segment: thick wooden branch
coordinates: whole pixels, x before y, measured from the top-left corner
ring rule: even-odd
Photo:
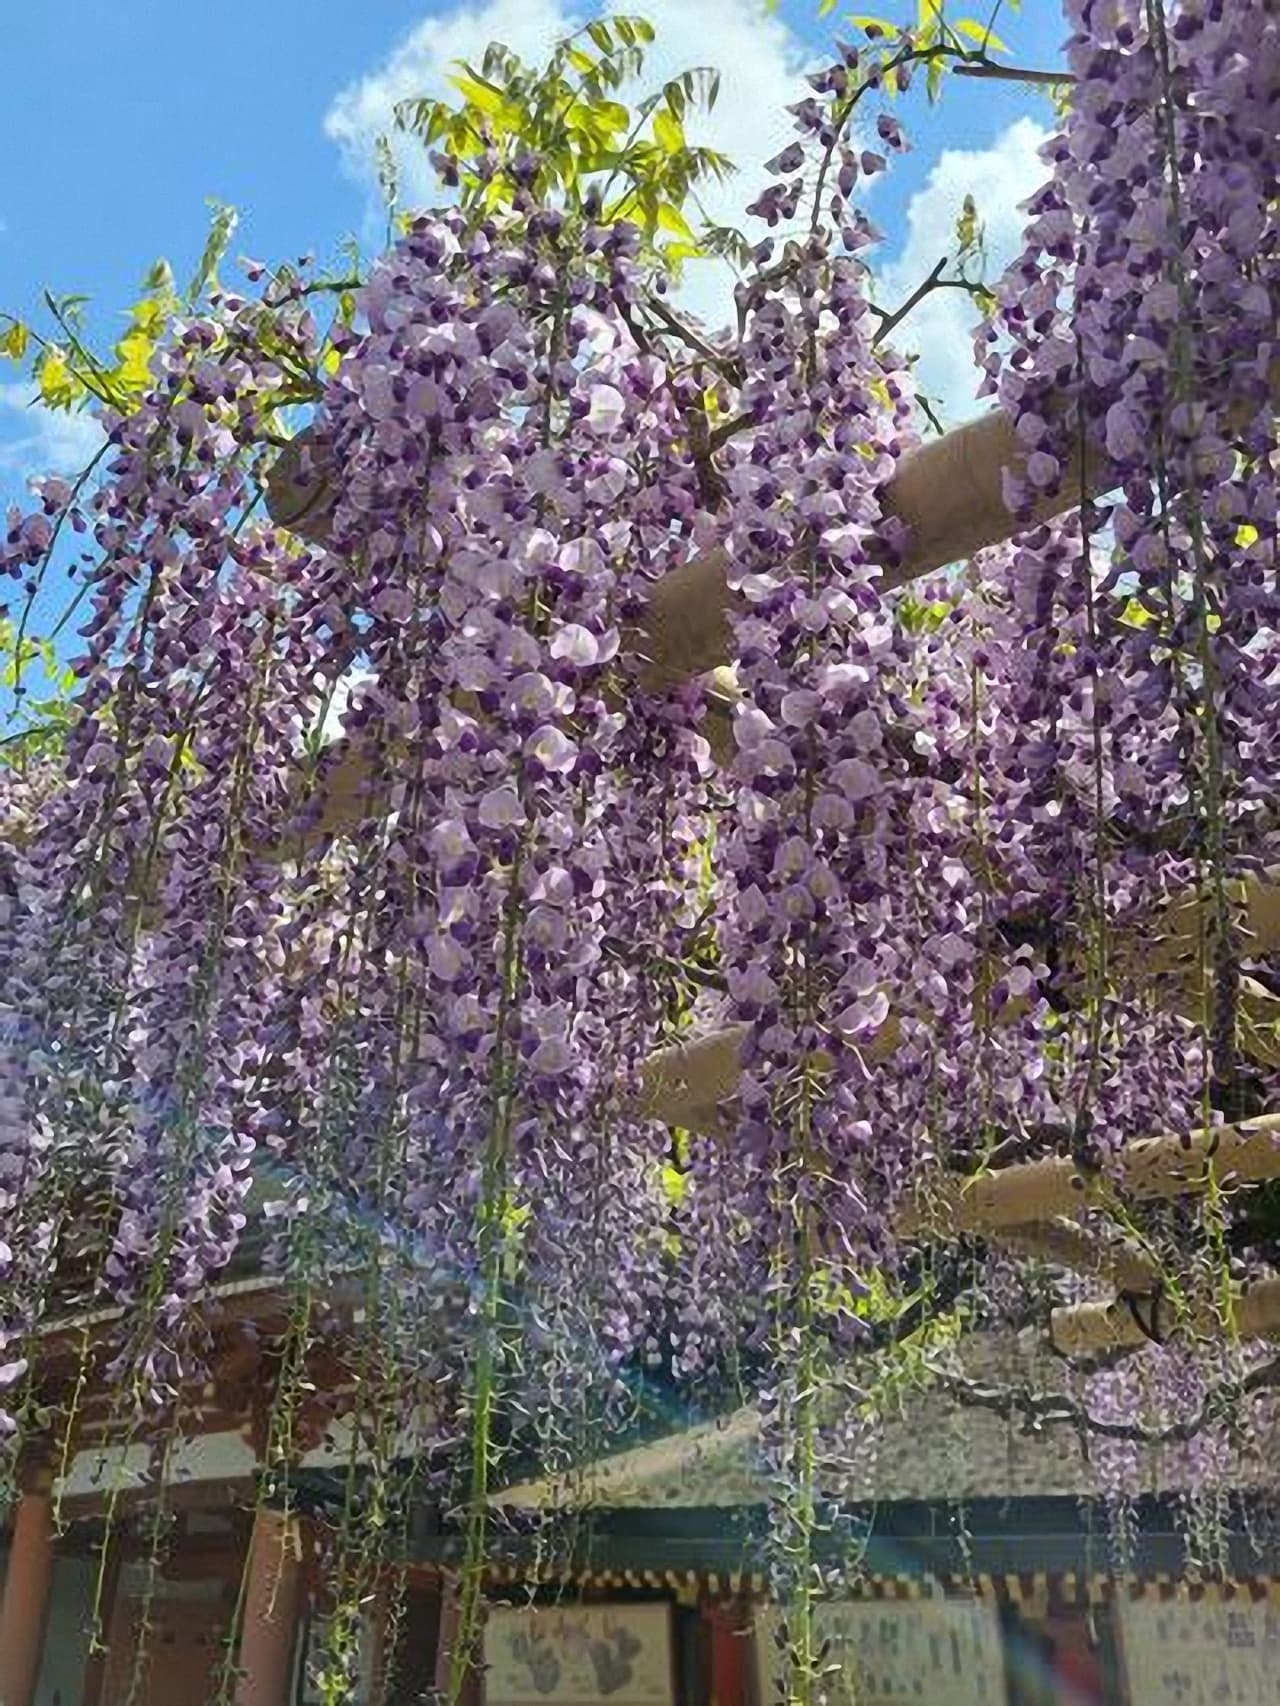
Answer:
[[[922,1188],[915,1204],[899,1217],[899,1231],[908,1236],[952,1238],[967,1233],[988,1234],[1072,1214],[1114,1189],[1136,1199],[1160,1199],[1200,1193],[1214,1176],[1223,1187],[1280,1178],[1280,1115],[1272,1114],[1239,1125],[1216,1127],[1207,1133],[1159,1135],[1130,1144],[1115,1168],[1100,1176],[1082,1171],[1070,1157],[1050,1157],[966,1179],[948,1178]]]
[[[1095,1234],[1065,1216],[1005,1230],[996,1234],[996,1241],[1005,1248],[1024,1256],[1049,1262],[1085,1276],[1105,1279],[1119,1291],[1144,1293],[1157,1283],[1157,1268],[1149,1257],[1128,1241]]]
[[[1177,1319],[1171,1301],[1158,1293],[1123,1295],[1109,1302],[1089,1303],[1053,1311],[1050,1334],[1053,1345],[1063,1356],[1082,1357],[1110,1350],[1136,1349],[1150,1342],[1161,1343],[1187,1333],[1195,1336],[1222,1337],[1226,1326],[1218,1309],[1204,1303],[1193,1308],[1183,1322]],[[1280,1279],[1264,1279],[1234,1294],[1231,1329],[1244,1340],[1280,1336]]]
[[[673,1126],[713,1132],[732,1122],[726,1107],[736,1092],[739,1054],[747,1028],[739,1025],[657,1052],[641,1071],[645,1113]],[[1136,933],[1120,954],[1135,985],[1162,979],[1161,1004],[1195,1022],[1200,1018],[1195,977],[1200,930],[1196,901],[1180,901],[1166,911],[1157,927]],[[1248,953],[1257,957],[1280,949],[1280,881],[1252,879],[1233,887]],[[1268,1064],[1280,1063],[1280,999],[1255,980],[1244,977],[1239,993],[1246,1053],[1252,1058]],[[885,1059],[897,1046],[901,1030],[892,1012],[865,1051],[870,1059]],[[1016,1018],[1022,1009],[1010,1002],[1001,1017]],[[1022,1221],[1045,1217],[1033,1214],[1017,1217]]]
[[[1064,1393],[1039,1393],[1028,1387],[995,1386],[935,1371],[934,1379],[943,1392],[959,1405],[988,1410],[1008,1420],[1019,1419],[1036,1432],[1047,1426],[1069,1426],[1086,1436],[1132,1442],[1153,1449],[1191,1441],[1224,1412],[1226,1400],[1238,1403],[1241,1397],[1275,1390],[1280,1384],[1280,1358],[1254,1368],[1232,1385],[1221,1384],[1194,1409],[1160,1426],[1119,1422],[1094,1416],[1084,1404]]]

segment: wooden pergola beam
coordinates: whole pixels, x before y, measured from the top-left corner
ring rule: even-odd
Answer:
[[[1007,1229],[996,1234],[996,1241],[1006,1249],[1023,1256],[1048,1262],[1088,1277],[1105,1279],[1120,1292],[1143,1292],[1150,1290],[1158,1281],[1157,1267],[1147,1255],[1127,1240],[1106,1237],[1095,1233],[1064,1216],[1050,1220]]]
[[[1214,1127],[1207,1133],[1160,1135],[1129,1144],[1113,1169],[1099,1176],[1084,1171],[1069,1157],[1051,1157],[968,1178],[946,1177],[923,1186],[914,1204],[898,1216],[898,1231],[905,1236],[952,1238],[966,1233],[988,1234],[1069,1215],[1098,1201],[1107,1189],[1141,1200],[1169,1199],[1202,1192],[1212,1178],[1225,1188],[1280,1178],[1280,1115],[1271,1114],[1242,1124]]]
[[[748,1027],[738,1024],[656,1052],[641,1068],[642,1108],[647,1116],[684,1129],[714,1133],[725,1129],[727,1105],[736,1093],[740,1052]],[[1195,971],[1199,932],[1196,903],[1180,901],[1165,914],[1159,926],[1142,933],[1129,950],[1130,972],[1136,983],[1167,978],[1169,985],[1166,1007],[1193,1021],[1199,1019],[1198,995],[1189,978]],[[1246,1054],[1266,1064],[1280,1064],[1280,999],[1256,980],[1243,977],[1239,992]],[[1253,879],[1236,887],[1244,937],[1253,956],[1280,950],[1280,881]],[[898,1045],[901,1030],[893,1011],[863,1052],[870,1061],[887,1058]],[[1023,1011],[1016,1003],[1009,1003],[1000,1017],[1010,1021]]]
[[[995,410],[905,454],[881,495],[882,511],[903,524],[908,538],[902,563],[883,566],[881,585],[888,590],[972,556],[976,551],[1004,542],[1031,523],[1048,520],[1078,504],[1084,490],[1096,498],[1109,489],[1115,478],[1104,457],[1091,452],[1085,464],[1074,456],[1064,468],[1059,493],[1038,501],[1029,517],[1014,515],[1003,501],[1006,477],[1021,478],[1026,458],[1009,415]],[[722,550],[710,550],[671,571],[654,586],[643,620],[627,639],[632,652],[645,663],[643,680],[650,689],[661,689],[731,662],[734,597],[726,583],[727,558]],[[335,497],[320,472],[305,469],[308,435],[304,432],[278,459],[267,480],[268,509],[275,522],[313,543],[324,544],[331,526]],[[1280,361],[1275,360],[1269,374],[1273,397],[1280,403]]]
[[[892,589],[1007,539],[1028,523],[1008,510],[1003,497],[1005,473],[1019,475],[1025,459],[1009,417],[997,410],[908,452],[882,493],[882,510],[903,523],[909,534],[905,560],[882,571],[882,586]],[[730,663],[733,655],[731,619],[735,601],[726,584],[727,556],[718,548],[697,555],[656,582],[643,619],[629,637],[630,648],[644,663],[644,685],[655,691]],[[305,469],[310,435],[305,431],[279,456],[267,479],[268,510],[276,523],[312,543],[323,546],[331,529],[335,497],[322,475]],[[1065,470],[1061,494],[1040,503],[1033,519],[1048,519],[1080,500],[1080,469]],[[1092,483],[1100,490],[1107,478],[1100,464]]]
[[[1180,1322],[1170,1301],[1153,1292],[1055,1310],[1051,1315],[1050,1336],[1054,1348],[1065,1356],[1084,1357],[1111,1350],[1138,1349],[1147,1344],[1185,1335],[1219,1337],[1229,1330],[1245,1340],[1280,1336],[1280,1279],[1269,1278],[1233,1293],[1231,1320],[1226,1322],[1220,1309],[1208,1304],[1195,1305]]]

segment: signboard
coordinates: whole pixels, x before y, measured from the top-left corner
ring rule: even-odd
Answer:
[[[828,1699],[863,1706],[929,1706],[945,1701],[947,1706],[1006,1706],[1003,1645],[995,1608],[978,1600],[940,1599],[823,1602],[814,1609],[817,1642],[830,1642],[823,1664],[836,1668],[828,1683]],[[762,1706],[778,1699],[786,1665],[774,1635],[781,1619],[758,1617],[757,1636]]]
[[[529,1706],[535,1702],[553,1706],[576,1706],[607,1701],[613,1706],[674,1706],[670,1606],[663,1604],[616,1604],[612,1605],[531,1607],[490,1606],[484,1628],[485,1706]]]
[[[1119,1619],[1123,1655],[1131,1706],[1253,1706],[1276,1697],[1280,1667],[1280,1608],[1238,1600],[1168,1601],[1142,1599],[1121,1601]]]

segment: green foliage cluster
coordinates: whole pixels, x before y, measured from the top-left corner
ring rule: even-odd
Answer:
[[[0,769],[56,753],[60,748],[71,718],[70,698],[74,687],[74,675],[61,663],[51,641],[24,633],[9,617],[0,617],[0,694],[15,696],[21,715],[14,718],[16,725],[0,737]],[[33,694],[21,686],[35,674],[42,683],[40,690]]]
[[[491,43],[479,66],[461,62],[448,80],[462,100],[413,99],[397,108],[397,125],[426,144],[447,182],[456,180],[463,208],[479,216],[500,215],[518,204],[523,192],[535,203],[560,205],[571,219],[611,222],[628,218],[641,227],[652,256],[674,273],[686,259],[717,252],[739,253],[746,247],[739,235],[706,222],[696,232],[687,215],[700,184],[723,181],[734,169],[725,154],[690,141],[684,128],[690,115],[713,110],[719,93],[719,72],[707,66],[692,68],[668,80],[631,107],[617,97],[625,85],[641,75],[654,29],[643,17],[622,14],[594,20],[558,44],[544,68],[527,67],[505,44]],[[384,143],[381,153],[384,191],[388,186],[390,150]]]
[[[152,384],[151,358],[175,315],[193,309],[217,284],[217,269],[234,234],[238,216],[233,207],[214,201],[208,239],[185,294],[178,292],[170,262],[160,258],[145,276],[141,294],[127,312],[127,325],[108,356],[95,355],[87,340],[82,317],[88,298],[44,292],[44,303],[56,329],[56,336],[46,337],[26,321],[9,314],[0,314],[6,328],[0,335],[0,355],[22,364],[30,355],[37,400],[49,408],[63,411],[95,404],[127,412]]]

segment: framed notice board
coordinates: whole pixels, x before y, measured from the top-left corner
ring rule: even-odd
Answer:
[[[1007,1706],[1001,1627],[994,1608],[978,1600],[936,1599],[825,1602],[814,1609],[817,1640],[830,1643],[824,1664],[836,1667],[830,1690],[836,1701],[845,1696],[857,1706],[978,1706]],[[775,1634],[781,1623],[778,1613],[757,1616],[757,1647],[762,1703],[775,1699],[784,1671],[784,1661]]]
[[[1280,1697],[1280,1606],[1243,1600],[1154,1600],[1120,1600],[1118,1620],[1123,1664],[1132,1706],[1257,1706]]]
[[[588,1606],[489,1607],[484,1630],[485,1706],[590,1706],[603,1701],[613,1706],[674,1706],[671,1606],[664,1604],[596,1604]]]

